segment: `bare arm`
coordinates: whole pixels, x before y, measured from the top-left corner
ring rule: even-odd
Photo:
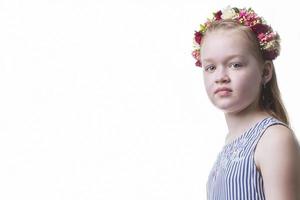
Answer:
[[[300,148],[297,139],[293,134],[292,130],[288,129],[288,128],[281,125],[273,125],[266,130],[261,140],[259,148],[258,164],[261,171],[264,183],[264,187],[266,200],[300,200]]]

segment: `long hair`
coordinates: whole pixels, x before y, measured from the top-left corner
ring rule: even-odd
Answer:
[[[289,126],[290,126],[289,118],[285,107],[283,103],[277,81],[275,69],[272,61],[271,60],[273,67],[271,80],[260,88],[260,93],[259,98],[258,105],[261,110],[265,111],[272,116],[280,120]],[[228,20],[213,21],[206,31],[205,35],[210,32],[217,30],[223,29],[227,30],[231,29],[240,30],[247,36],[250,41],[250,47],[256,58],[262,63],[268,60],[264,58],[259,46],[259,42],[254,32],[248,27],[244,26],[233,20],[227,19]]]

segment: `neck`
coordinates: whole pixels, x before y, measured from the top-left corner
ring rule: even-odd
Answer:
[[[226,136],[225,143],[229,143],[233,140],[241,135],[246,131],[256,124],[259,121],[265,118],[271,116],[266,112],[262,111],[258,109],[254,109],[250,107],[238,113],[226,113],[225,116],[226,121],[228,129],[228,135]]]

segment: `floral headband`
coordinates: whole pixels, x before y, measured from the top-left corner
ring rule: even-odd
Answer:
[[[213,14],[213,19],[208,19],[205,23],[200,25],[199,31],[195,31],[193,43],[194,51],[193,49],[192,55],[196,60],[195,66],[201,67],[202,65],[200,59],[200,47],[201,41],[206,31],[211,24],[211,23],[215,21],[219,21],[229,19],[236,21],[245,26],[250,28],[255,34],[259,42],[260,49],[263,55],[264,59],[269,60],[273,60],[279,55],[280,49],[280,39],[278,34],[272,30],[270,26],[266,24],[266,22],[263,18],[258,16],[253,10],[252,8],[245,9],[247,8],[240,9],[235,7],[231,8],[229,5],[228,7],[221,11],[221,10]]]

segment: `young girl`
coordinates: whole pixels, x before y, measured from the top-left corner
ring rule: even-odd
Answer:
[[[242,9],[228,7],[222,11],[215,12],[213,18],[200,26],[200,30],[195,32],[193,56],[196,60],[196,66],[202,67],[205,87],[208,96],[213,104],[224,112],[225,117],[229,132],[225,139],[225,143],[214,164],[208,178],[207,185],[207,199],[214,200],[300,200],[300,153],[298,141],[290,127],[288,117],[280,96],[275,70],[272,62],[280,53],[280,39],[278,34],[260,17],[250,8]]]

